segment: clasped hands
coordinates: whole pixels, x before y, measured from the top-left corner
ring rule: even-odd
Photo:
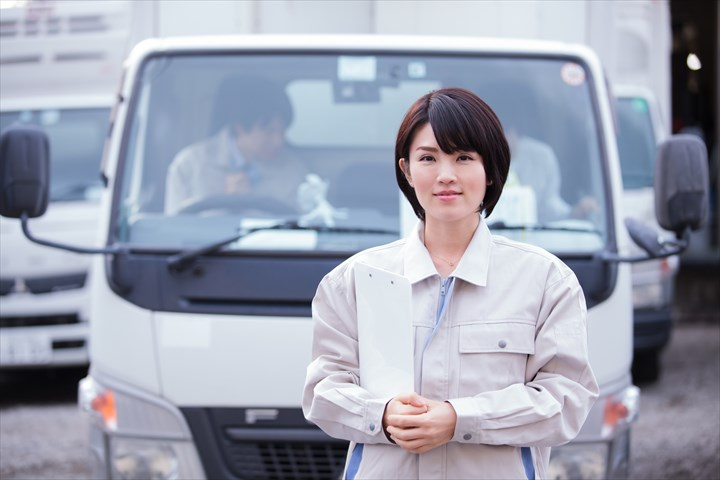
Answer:
[[[431,400],[414,393],[399,394],[387,403],[383,417],[383,427],[389,438],[399,446],[412,453],[423,453],[449,442],[454,434],[457,418],[456,413],[450,402]]]

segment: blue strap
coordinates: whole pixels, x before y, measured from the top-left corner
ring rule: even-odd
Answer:
[[[522,447],[521,450],[522,461],[526,476],[528,480],[535,480],[535,474],[533,462],[532,453],[529,447]]]
[[[362,458],[363,448],[364,450],[364,444],[356,444],[354,448],[349,462],[346,471],[346,480],[354,480],[357,474]]]

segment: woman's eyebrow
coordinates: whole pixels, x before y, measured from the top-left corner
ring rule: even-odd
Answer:
[[[429,146],[419,146],[415,149],[418,150],[422,150],[431,152],[435,152],[439,151],[439,149],[435,147]]]

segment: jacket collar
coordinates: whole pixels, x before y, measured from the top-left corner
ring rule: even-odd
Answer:
[[[465,252],[452,275],[465,281],[480,286],[487,286],[487,281],[491,252],[493,245],[492,236],[483,218],[481,216],[479,224]],[[405,275],[412,283],[416,283],[424,279],[438,274],[431,257],[424,243],[424,222],[419,221],[408,237],[405,245],[404,266]]]

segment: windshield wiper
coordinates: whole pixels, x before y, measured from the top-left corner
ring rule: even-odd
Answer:
[[[492,230],[503,230],[526,231],[560,231],[584,233],[600,233],[599,230],[592,228],[586,228],[574,226],[560,225],[548,225],[544,224],[536,225],[509,225],[502,221],[498,221],[487,225]]]
[[[181,272],[185,270],[199,257],[219,251],[224,247],[253,233],[260,231],[279,230],[298,230],[337,233],[362,234],[388,234],[399,235],[398,231],[383,229],[378,229],[351,227],[307,226],[301,226],[295,221],[287,221],[276,224],[242,229],[236,234],[231,237],[200,247],[188,250],[168,257],[167,262],[168,269],[175,272]]]

